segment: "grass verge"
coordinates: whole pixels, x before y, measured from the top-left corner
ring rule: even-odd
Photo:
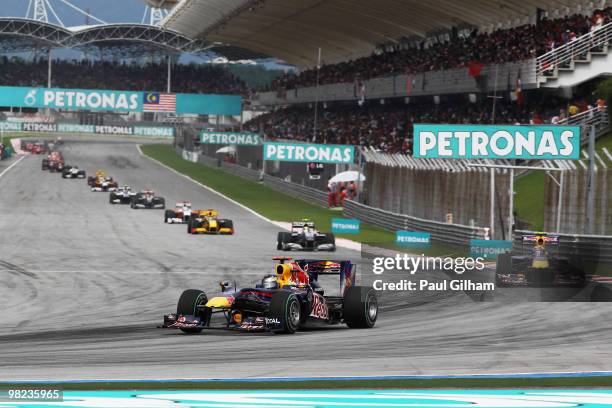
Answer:
[[[315,205],[283,193],[278,192],[265,185],[238,177],[218,168],[213,168],[185,160],[175,152],[170,145],[141,145],[142,152],[148,156],[155,159],[176,170],[240,203],[271,220],[289,222],[305,218],[311,219],[324,231],[331,228],[331,219],[341,217],[338,212]],[[337,234],[337,236],[364,243],[378,244],[389,248],[394,247],[395,233],[362,222],[360,234]],[[419,251],[431,256],[457,254],[462,254],[465,250],[459,247],[433,242],[431,247],[426,250]]]
[[[236,381],[214,381],[200,382],[196,381],[166,382],[74,382],[67,383],[56,382],[51,385],[59,385],[64,391],[79,390],[106,390],[110,391],[125,390],[235,390],[271,390],[286,389],[298,390],[319,389],[403,389],[454,388],[464,389],[471,388],[485,389],[544,388],[605,387],[612,387],[612,376],[586,376],[584,377],[508,378],[453,378],[431,379],[385,379],[341,380],[275,381],[248,382]],[[34,389],[44,387],[49,387],[50,383],[32,383],[24,384],[0,383],[0,388],[5,389],[15,388],[24,389]]]

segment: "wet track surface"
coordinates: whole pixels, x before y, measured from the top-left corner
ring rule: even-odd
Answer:
[[[78,165],[91,173],[103,168],[121,184],[131,184],[135,189],[152,188],[172,206],[177,200],[191,200],[195,208],[214,208],[235,221],[236,236],[189,236],[184,225],[164,225],[160,210],[132,210],[127,206],[109,205],[107,193],[91,193],[84,180],[68,180],[40,170],[40,157],[27,157],[0,178],[0,379],[114,379],[433,374],[612,370],[612,325],[610,318],[612,303],[532,303],[519,300],[551,300],[544,289],[505,291],[487,295],[460,292],[382,293],[380,318],[373,330],[350,330],[342,326],[302,332],[290,336],[212,332],[189,336],[176,331],[155,329],[163,314],[173,311],[182,289],[200,288],[214,294],[220,279],[236,280],[239,286],[252,285],[272,269],[277,227],[140,155],[133,142],[81,142],[67,143],[63,149],[67,164]],[[359,264],[360,284],[369,284],[379,277],[371,273],[370,263],[357,252],[341,249],[332,257],[352,259]],[[557,295],[566,300],[587,300],[593,288],[589,288]],[[384,280],[398,280],[406,276],[386,274]],[[0,173],[11,163],[1,162]]]

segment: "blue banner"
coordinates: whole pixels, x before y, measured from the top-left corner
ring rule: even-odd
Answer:
[[[395,243],[400,246],[419,247],[426,247],[430,246],[431,240],[431,234],[427,232],[419,232],[413,231],[398,230],[396,233],[396,239]]]
[[[357,219],[333,218],[331,221],[331,228],[333,233],[344,234],[360,234],[360,221]]]
[[[470,242],[470,257],[475,258],[480,257],[490,259],[496,259],[499,254],[508,252],[512,250],[512,241],[494,240],[481,240],[471,239]]]
[[[444,125],[414,124],[414,143],[413,156],[417,158],[440,158],[463,159],[477,158],[486,159],[578,159],[580,152],[580,128],[576,126],[542,125],[535,126],[483,125]]]
[[[264,145],[264,160],[275,161],[306,162],[312,162],[338,164],[349,164],[354,162],[354,146],[350,145],[316,144],[293,143],[267,142]]]
[[[158,112],[188,114],[240,115],[242,108],[242,98],[237,95],[187,94],[174,94],[154,92],[143,92],[108,90],[97,90],[46,88],[9,87],[0,87],[0,106],[4,107],[27,108],[44,108],[70,110],[107,111],[120,112]]]

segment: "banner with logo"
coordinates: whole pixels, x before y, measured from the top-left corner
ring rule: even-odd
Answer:
[[[158,138],[173,138],[175,129],[172,127],[138,126],[122,126],[100,125],[85,125],[69,123],[52,123],[30,122],[0,122],[0,129],[6,132],[24,132],[47,133],[59,133],[63,134],[70,133],[98,134],[107,135],[121,135]]]
[[[242,107],[242,98],[237,95],[178,94],[154,92],[144,92],[105,90],[66,89],[54,88],[0,87],[0,106],[4,107],[25,108],[43,108],[73,110],[126,112],[159,112],[187,114],[236,115],[240,115]]]
[[[250,132],[214,132],[202,131],[200,134],[200,142],[203,144],[212,144],[235,145],[244,145],[257,146],[263,144],[259,134]]]
[[[480,257],[488,259],[496,259],[499,254],[509,252],[512,250],[512,245],[513,245],[511,241],[495,240],[485,240],[472,239],[470,242],[470,257],[475,258]]]
[[[426,247],[430,246],[431,242],[431,234],[427,232],[408,231],[402,230],[398,230],[396,233],[396,245],[412,247]]]
[[[331,228],[333,233],[346,234],[359,234],[360,230],[360,220],[356,219],[332,218],[331,223]]]
[[[349,164],[354,162],[354,146],[350,145],[316,144],[289,143],[281,142],[266,142],[264,145],[264,160],[275,161],[306,162],[312,162],[338,164]]]
[[[458,125],[414,124],[414,143],[413,156],[417,158],[482,159],[544,159],[549,160],[572,159],[578,159],[580,152],[580,127],[576,126],[542,125],[522,125],[518,126],[500,125]]]

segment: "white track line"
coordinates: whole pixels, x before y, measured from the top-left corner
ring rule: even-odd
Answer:
[[[23,156],[20,158],[15,162],[8,167],[3,171],[0,174],[0,178],[1,178],[10,170],[26,157],[27,156]]]
[[[291,224],[282,222],[274,221],[260,214],[252,209],[209,187],[186,175],[143,153],[139,144],[136,147],[140,155],[150,160],[155,162],[161,166],[178,175],[191,181],[192,182],[234,204],[249,212],[259,218],[278,227],[289,230]],[[361,251],[361,243],[342,238],[338,238],[336,244],[337,246],[357,251]]]

